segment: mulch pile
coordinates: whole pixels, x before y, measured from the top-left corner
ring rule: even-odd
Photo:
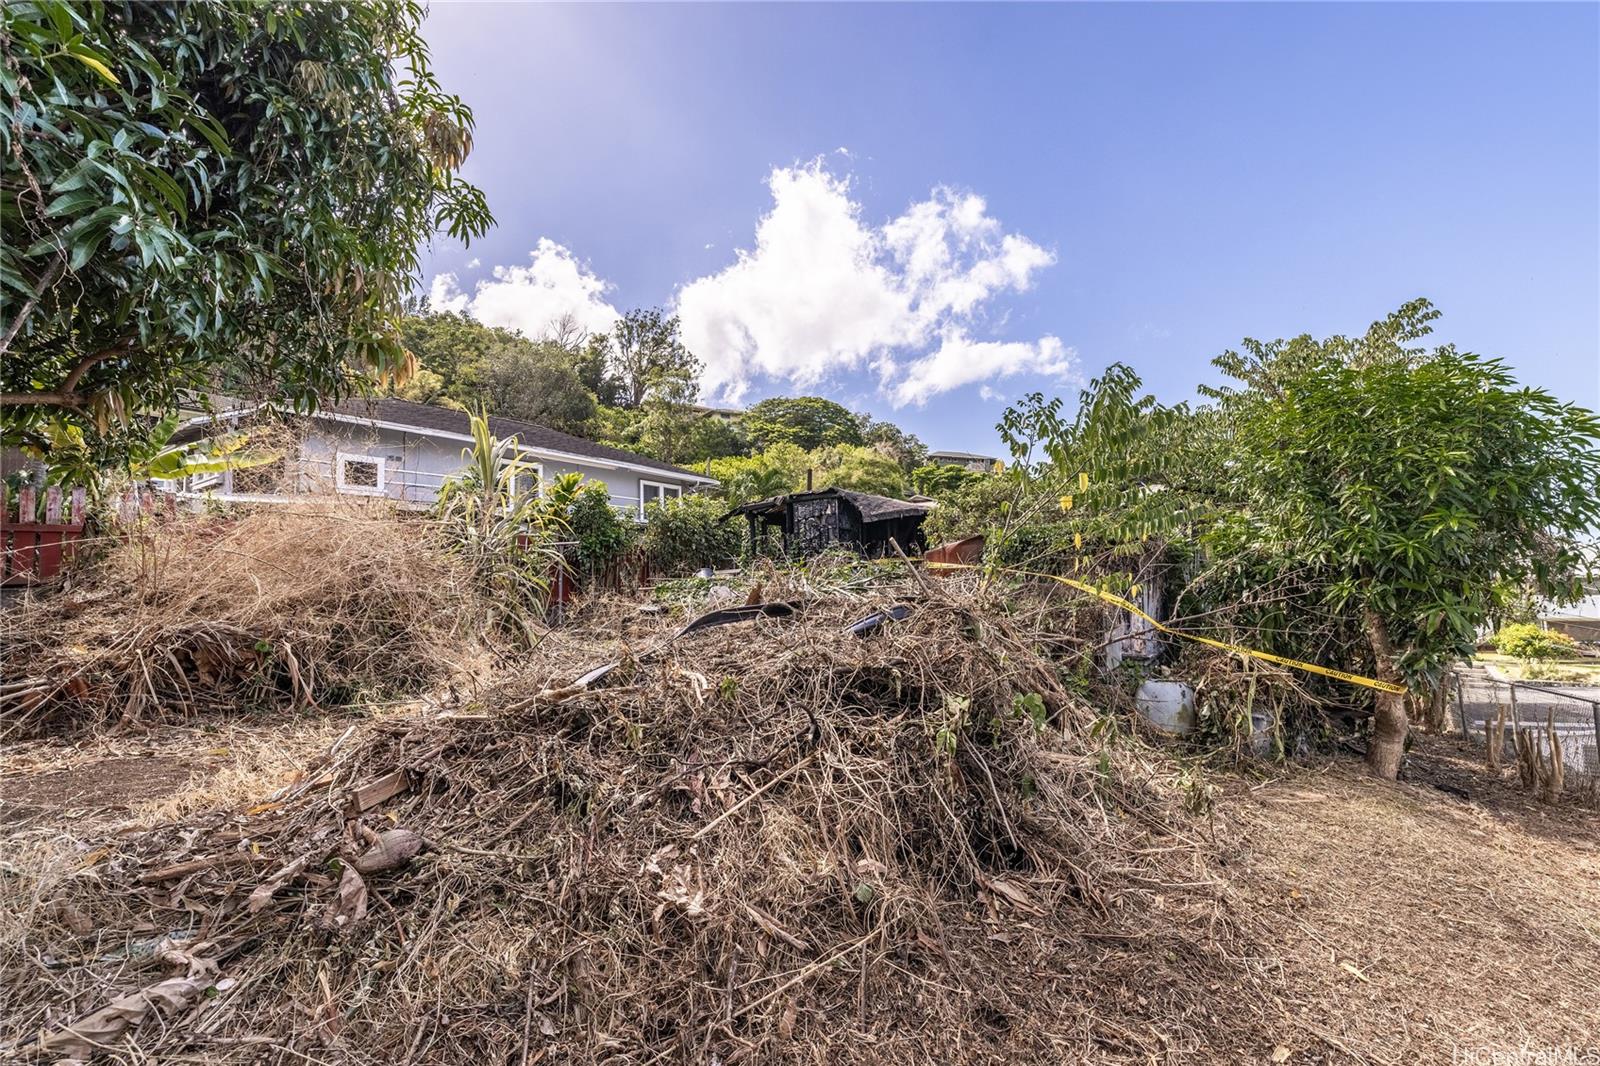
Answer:
[[[1077,644],[1056,615],[958,578],[927,591],[909,583],[854,591],[774,590],[781,604],[667,640],[682,622],[615,606],[583,612],[480,694],[421,716],[355,727],[295,783],[256,804],[102,842],[45,895],[50,920],[0,944],[0,1049],[25,1059],[86,1058],[108,1047],[129,1058],[203,1062],[490,1063],[1176,1061],[1198,1051],[1223,1060],[1271,1047],[1246,1004],[1258,979],[1236,951],[1204,819],[1188,812],[1202,789],[1103,710],[1082,678],[1094,641]],[[863,627],[851,623],[899,603],[912,608]]]

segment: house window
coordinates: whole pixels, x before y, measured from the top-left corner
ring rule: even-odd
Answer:
[[[648,503],[654,502],[663,503],[670,499],[677,499],[681,497],[681,486],[651,481],[641,479],[639,483],[640,489],[640,495],[638,516],[642,521],[645,517],[645,508]]]
[[[524,464],[520,471],[513,477],[513,491],[519,498],[536,498],[542,493],[543,470],[541,464]]]
[[[282,490],[286,469],[286,460],[276,460],[270,463],[235,468],[232,472],[232,492],[236,494],[255,495],[276,495]]]
[[[220,489],[222,485],[223,475],[220,471],[211,473],[191,475],[189,479],[189,490],[193,492],[201,492]]]
[[[385,460],[381,457],[339,452],[336,457],[335,469],[337,490],[343,493],[373,495],[381,495],[385,490]]]

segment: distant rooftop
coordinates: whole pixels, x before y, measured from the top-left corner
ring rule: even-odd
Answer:
[[[1547,621],[1556,620],[1581,620],[1585,621],[1600,620],[1600,595],[1592,595],[1569,604],[1557,604],[1549,602],[1542,604],[1538,613],[1540,618]]]
[[[939,450],[929,452],[927,456],[931,459],[980,460],[991,462],[998,461],[998,457],[984,454],[958,451]]]

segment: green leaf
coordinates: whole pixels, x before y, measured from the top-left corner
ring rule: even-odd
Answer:
[[[103,197],[97,190],[77,188],[67,192],[53,200],[46,210],[46,217],[50,218],[79,213],[85,208],[102,203]]]
[[[85,266],[98,250],[108,233],[104,228],[85,231],[74,240],[71,246],[68,269],[75,273]]]
[[[225,157],[232,154],[231,148],[228,143],[225,132],[215,120],[205,115],[194,115],[189,118],[188,125],[205,138],[218,153]]]

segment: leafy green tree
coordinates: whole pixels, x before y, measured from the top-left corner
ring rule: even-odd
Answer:
[[[746,455],[750,452],[751,443],[741,418],[700,411],[689,434],[688,454],[687,459],[693,462]]]
[[[922,465],[926,460],[928,448],[920,439],[890,422],[876,420],[866,413],[856,416],[862,444],[873,447],[887,455],[908,472]]]
[[[941,497],[951,494],[972,481],[986,476],[957,465],[945,463],[916,466],[910,473],[910,485],[916,493],[936,497]]]
[[[642,433],[645,414],[642,410],[601,405],[597,410],[593,432],[593,439],[611,446],[636,451],[641,451],[640,437]]]
[[[691,382],[698,376],[699,364],[680,340],[678,317],[665,315],[660,309],[636,309],[628,312],[618,321],[605,341],[607,373],[616,381],[616,405],[632,409],[641,408],[652,391],[659,391],[669,383],[680,394],[686,391],[685,381]],[[605,386],[603,377],[597,384]]]
[[[392,386],[389,392],[402,398],[457,407],[485,406],[491,414],[520,419],[579,435],[589,436],[597,411],[596,401],[579,376],[575,351],[556,339],[530,340],[518,332],[488,325],[457,313],[426,313],[407,317],[402,324],[402,340],[418,362],[418,372],[402,385]]]
[[[614,408],[619,406],[622,389],[622,384],[610,370],[610,336],[606,334],[590,335],[574,350],[573,366],[584,386],[594,395],[601,406]]]
[[[807,451],[830,445],[859,445],[863,443],[860,426],[855,415],[842,405],[822,397],[807,396],[803,397],[776,397],[761,401],[749,408],[744,417],[746,427],[756,446],[765,447],[779,443],[791,443]]]
[[[794,491],[803,486],[804,470],[809,460],[807,454],[792,445],[778,445],[753,457],[728,457],[710,462],[710,474],[719,481],[723,498],[731,504],[741,504]]]
[[[595,398],[585,387],[571,364],[569,353],[549,340],[535,343],[524,342],[502,346],[486,353],[482,375],[485,399],[492,414],[520,419],[576,435],[587,435],[597,412]]]
[[[460,404],[471,405],[482,399],[486,372],[491,354],[510,349],[532,349],[533,343],[515,331],[483,324],[463,314],[447,312],[425,312],[404,317],[400,329],[401,341],[420,366],[436,374],[444,382],[439,393]],[[399,395],[404,386],[395,389]]]
[[[1477,631],[1502,608],[1505,588],[1525,588],[1546,597],[1576,597],[1594,562],[1583,538],[1600,522],[1600,418],[1515,382],[1502,363],[1443,346],[1421,346],[1438,312],[1421,300],[1407,304],[1357,337],[1249,342],[1215,361],[1235,385],[1205,390],[1211,402],[1199,408],[1164,407],[1139,392],[1139,379],[1124,367],[1113,367],[1086,391],[1072,422],[1060,418],[1059,403],[1036,399],[1008,412],[1001,428],[1018,460],[1010,476],[1021,489],[1006,521],[1059,495],[1069,530],[1108,545],[1136,545],[1148,537],[1199,547],[1204,570],[1184,594],[1212,598],[1203,614],[1214,627],[1229,615],[1251,635],[1244,643],[1309,659],[1331,653],[1339,666],[1372,671],[1411,692],[1377,694],[1367,763],[1375,775],[1395,777],[1409,730],[1408,699],[1418,703],[1450,661],[1471,655]]]
[[[493,223],[480,191],[455,176],[470,149],[472,120],[468,107],[438,86],[420,31],[423,8],[413,0],[371,0],[339,4],[240,3],[229,0],[112,4],[14,0],[0,7],[0,225],[0,285],[7,293],[1,343],[5,440],[41,440],[44,425],[61,419],[101,431],[140,412],[174,410],[184,390],[223,387],[304,408],[353,389],[367,376],[402,375],[410,368],[397,330],[403,302],[417,279],[419,243],[440,229],[465,242]]]
[[[638,424],[639,447],[647,454],[670,463],[680,463],[690,459],[695,428],[702,419],[701,413],[694,408],[698,387],[693,375],[680,369],[664,369],[656,372],[641,404],[642,417]]]
[[[905,474],[893,459],[874,449],[857,445],[833,445],[818,449],[810,454],[816,473],[814,488],[833,487],[898,498],[907,493]]]
[[[1381,679],[1419,686],[1450,661],[1471,655],[1476,633],[1498,607],[1497,590],[1503,583],[1527,585],[1543,596],[1576,598],[1594,563],[1582,540],[1600,521],[1600,420],[1592,413],[1516,383],[1502,363],[1445,347],[1420,347],[1439,312],[1420,299],[1375,324],[1363,336],[1246,343],[1244,354],[1224,353],[1217,365],[1241,385],[1214,393],[1228,426],[1238,517],[1257,539],[1319,570],[1330,608],[1358,617]],[[1396,776],[1409,726],[1405,700],[1399,695],[1378,695],[1368,766],[1383,778]]]

